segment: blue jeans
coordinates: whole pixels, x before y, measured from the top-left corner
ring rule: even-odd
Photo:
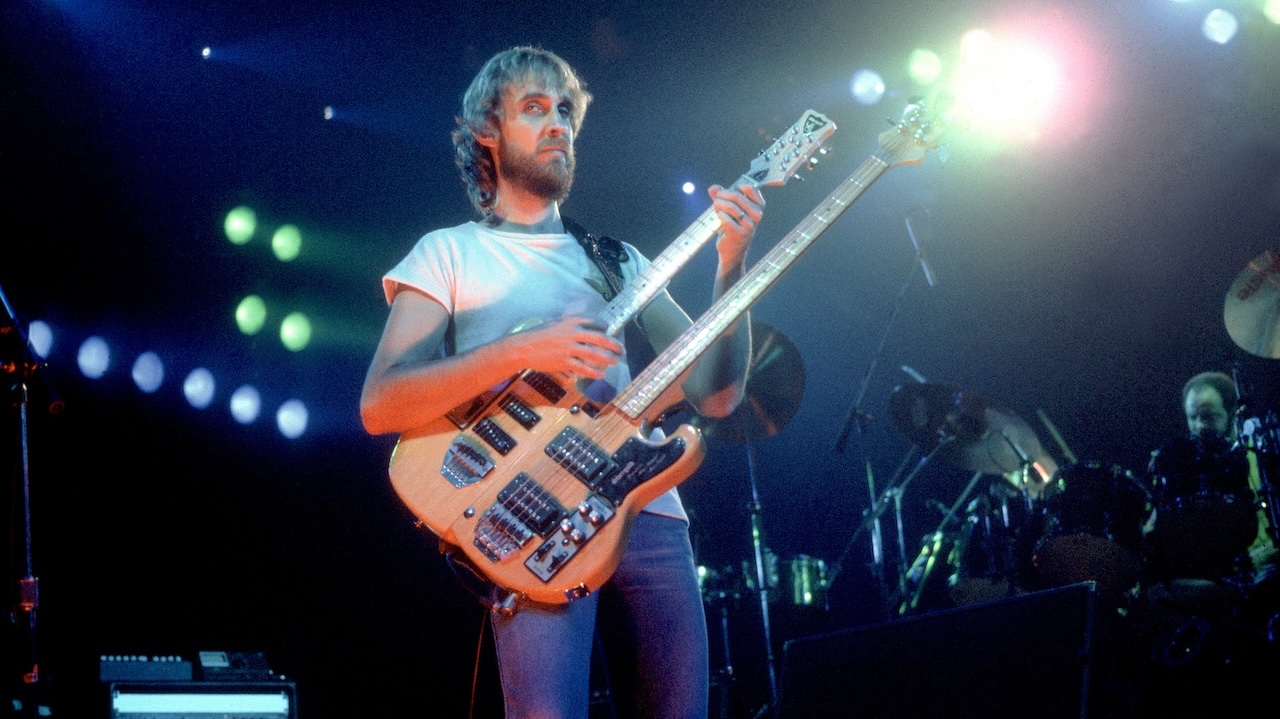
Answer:
[[[668,517],[641,512],[637,517],[618,570],[600,591],[569,604],[553,607],[526,605],[510,617],[490,613],[507,719],[585,719],[588,715],[592,650],[598,625],[615,715],[668,719],[706,718],[708,711],[708,644],[705,617],[686,522]]]

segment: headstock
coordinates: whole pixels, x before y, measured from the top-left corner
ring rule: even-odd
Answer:
[[[879,137],[880,149],[875,155],[889,167],[913,164],[919,164],[930,150],[937,149],[939,141],[947,130],[946,125],[940,120],[933,117],[923,100],[914,100],[905,108],[902,119],[891,128],[881,133]]]
[[[835,123],[823,115],[813,110],[808,111],[767,149],[753,160],[748,171],[744,176],[758,187],[784,184],[802,168],[814,161],[813,154],[827,151],[821,146],[837,129]]]

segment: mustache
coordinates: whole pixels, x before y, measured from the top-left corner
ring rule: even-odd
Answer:
[[[567,142],[560,140],[546,140],[539,144],[538,151],[551,150],[559,150],[564,152],[567,154],[571,152],[571,146]]]

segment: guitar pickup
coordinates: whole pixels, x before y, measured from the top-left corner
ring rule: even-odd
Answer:
[[[445,455],[441,469],[441,475],[457,488],[468,486],[480,480],[494,469],[495,465],[481,452],[460,436],[452,442]]]
[[[532,409],[519,400],[515,395],[508,395],[500,401],[501,408],[518,423],[527,430],[532,429],[535,424],[540,420],[540,416]]]
[[[594,486],[603,474],[614,465],[608,456],[584,434],[572,427],[567,427],[545,448],[545,453],[587,485]]]
[[[524,381],[532,387],[540,394],[553,404],[557,404],[568,392],[558,384],[547,374],[535,371],[531,371],[524,376]]]
[[[473,428],[473,432],[487,444],[504,457],[517,445],[516,441],[491,419],[487,418],[480,422]]]
[[[561,519],[569,513],[552,494],[542,487],[527,474],[522,472],[498,493],[496,503],[507,510],[531,531],[543,537],[547,536],[558,526]]]

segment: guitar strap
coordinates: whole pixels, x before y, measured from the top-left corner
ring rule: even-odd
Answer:
[[[587,254],[601,271],[608,284],[607,288],[597,288],[607,301],[611,301],[623,289],[623,276],[621,264],[629,259],[626,251],[621,242],[609,236],[598,237],[570,218],[563,215],[561,218],[567,232],[577,240]]]

